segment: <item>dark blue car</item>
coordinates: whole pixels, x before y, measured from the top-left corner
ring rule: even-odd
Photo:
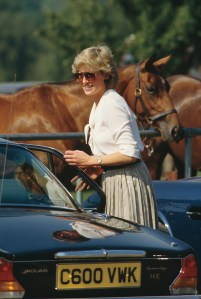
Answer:
[[[160,218],[170,234],[171,235],[191,245],[195,251],[198,260],[199,266],[199,273],[201,273],[201,177],[192,177],[192,178],[176,180],[177,181],[154,181],[154,187],[157,200],[158,209]],[[201,282],[199,279],[199,288],[201,288]]]
[[[98,197],[102,199],[103,203],[98,205],[98,210],[102,210],[104,203],[104,194],[97,184],[88,177],[81,169],[67,165],[62,158],[62,154],[51,148],[36,146],[28,146],[32,152],[26,146],[0,140],[0,298],[27,298],[32,299],[49,298],[137,298],[165,296],[174,295],[193,296],[197,294],[197,262],[192,248],[187,244],[163,232],[95,211],[89,211],[82,208],[82,201],[92,201]],[[75,186],[71,185],[70,180],[76,174],[88,182],[91,187],[90,191],[83,192],[82,196],[74,191]],[[62,179],[66,187],[52,174],[62,169],[63,174]],[[49,167],[51,171],[43,164],[41,160]]]

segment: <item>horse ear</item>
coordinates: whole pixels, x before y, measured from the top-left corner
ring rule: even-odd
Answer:
[[[157,60],[155,60],[157,54],[155,54],[153,55],[144,62],[144,69],[145,71],[149,71],[153,70],[153,66],[157,71],[161,71],[162,67],[168,63],[171,57],[171,55],[165,57]]]
[[[158,60],[153,63],[154,67],[159,71],[161,70],[161,68],[169,62],[172,56],[170,55],[168,56],[167,56]]]

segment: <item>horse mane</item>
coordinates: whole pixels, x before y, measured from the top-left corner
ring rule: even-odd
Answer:
[[[117,91],[121,94],[123,94],[129,83],[135,76],[135,64],[130,64],[130,65],[123,67],[118,68],[118,82],[116,88]]]

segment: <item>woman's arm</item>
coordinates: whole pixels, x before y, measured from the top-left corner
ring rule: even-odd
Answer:
[[[71,165],[84,166],[96,166],[100,165],[105,166],[116,166],[120,165],[129,164],[136,162],[138,159],[134,157],[130,157],[119,152],[117,152],[110,154],[98,156],[91,156],[82,151],[76,150],[66,150],[64,156],[65,160]]]

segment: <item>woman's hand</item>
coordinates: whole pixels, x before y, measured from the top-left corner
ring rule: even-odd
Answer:
[[[88,175],[94,180],[95,180],[102,174],[103,170],[100,166],[91,166],[93,167],[89,167],[84,170],[84,172]],[[88,189],[90,188],[90,184],[89,186],[82,178],[79,183],[77,185],[75,189],[75,191],[83,191],[85,189],[89,190]],[[75,176],[71,181],[72,183],[76,182],[76,181],[81,178],[79,176]]]
[[[76,150],[66,150],[64,154],[64,158],[69,165],[83,166],[87,166],[90,165],[91,156],[82,151]]]

